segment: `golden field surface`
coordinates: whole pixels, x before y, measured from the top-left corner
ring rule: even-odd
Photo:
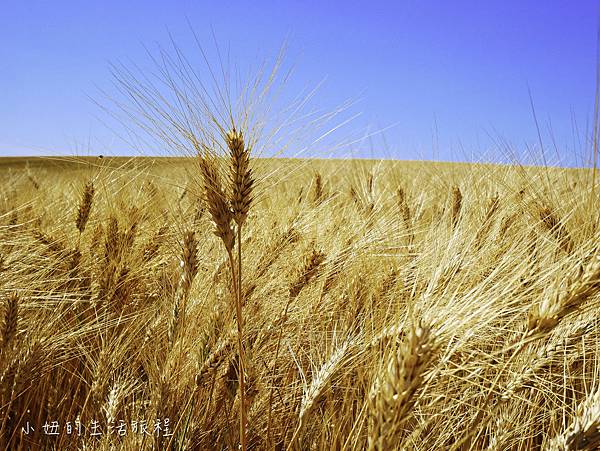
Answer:
[[[243,440],[250,449],[494,449],[596,449],[600,444],[600,358],[598,322],[600,318],[599,187],[592,189],[592,170],[400,161],[251,159],[255,181],[252,205],[232,257],[217,235],[198,158],[92,158],[0,158],[0,437],[2,449],[236,449]],[[236,321],[236,273],[241,279],[240,297],[243,333]],[[239,361],[243,361],[245,409],[241,409]],[[246,438],[241,440],[239,417],[245,410]],[[241,273],[231,262],[241,254]],[[214,165],[225,175],[226,165],[217,160]]]

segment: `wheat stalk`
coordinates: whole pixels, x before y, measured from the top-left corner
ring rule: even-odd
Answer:
[[[313,249],[307,257],[302,269],[295,280],[289,285],[289,296],[292,300],[297,297],[305,286],[307,286],[311,280],[317,273],[321,265],[325,259],[325,255],[321,250]]]
[[[253,177],[249,167],[250,149],[245,145],[242,133],[237,131],[234,126],[226,136],[226,142],[230,152],[231,195],[230,202],[233,218],[237,226],[237,250],[236,319],[238,335],[239,366],[238,370],[240,401],[240,439],[242,451],[246,450],[247,444],[246,439],[247,417],[247,410],[248,406],[246,400],[245,369],[247,365],[243,342],[243,301],[244,297],[242,293],[242,227],[246,221],[252,200]],[[233,267],[233,259],[230,252],[230,258]]]
[[[2,342],[0,346],[0,355],[9,350],[9,346],[14,339],[17,333],[18,323],[19,299],[16,293],[14,292],[7,296],[5,303],[4,313],[1,325],[1,332]]]
[[[407,201],[405,192],[403,188],[400,188],[397,190],[398,204],[404,225],[406,230],[408,234],[408,242],[410,248],[414,240],[414,235],[411,216],[410,208]]]
[[[247,219],[252,200],[253,181],[252,172],[249,166],[250,160],[250,149],[246,144],[242,133],[234,127],[225,134],[225,141],[230,154],[229,190],[223,190],[215,158],[206,146],[203,146],[204,151],[200,153],[200,145],[194,144],[200,156],[200,167],[204,182],[205,200],[215,226],[214,234],[221,239],[226,249],[231,270],[233,291],[235,295],[235,312],[238,335],[237,339],[239,359],[238,372],[238,378],[240,394],[240,448],[245,451],[247,446],[246,434],[247,426],[247,404],[245,400],[245,356],[243,340],[243,315],[242,306],[244,297],[242,293],[242,228]],[[237,244],[237,265],[233,253],[234,244]],[[233,221],[237,226],[235,232],[231,224]]]
[[[415,395],[424,380],[426,370],[430,364],[438,348],[439,343],[436,334],[431,327],[420,321],[410,327],[410,331],[397,351],[393,352],[383,374],[374,382],[370,395],[372,415],[369,437],[369,449],[387,449],[398,444],[397,431],[406,419],[416,400]]]
[[[305,426],[308,417],[316,403],[321,397],[331,381],[333,376],[338,370],[341,364],[347,356],[348,350],[353,346],[353,340],[347,339],[341,343],[324,363],[320,367],[315,373],[310,385],[305,389],[301,403],[298,418],[298,424],[288,447],[288,449],[293,448],[297,442],[301,432]]]
[[[179,334],[180,329],[185,330],[187,306],[187,302],[193,281],[198,271],[197,240],[193,231],[188,231],[184,234],[183,247],[183,255],[180,263],[181,269],[181,274],[176,298],[173,307],[171,320],[168,335],[169,344],[171,348],[177,339]]]
[[[547,206],[543,207],[540,207],[539,212],[541,223],[546,229],[549,232],[557,239],[562,249],[568,254],[570,254],[574,246],[573,240],[572,239],[564,224],[560,222],[551,208]]]
[[[564,288],[558,291],[552,296],[548,296],[540,303],[535,305],[531,310],[529,314],[526,335],[527,337],[539,334],[544,334],[551,330],[568,314],[578,310],[585,301],[600,290],[600,256],[595,256],[590,259],[585,269],[580,266],[577,274],[564,282]]]
[[[451,214],[452,228],[456,228],[460,217],[463,197],[460,189],[458,186],[454,186],[452,190],[452,205]]]
[[[81,235],[84,231],[90,215],[92,205],[95,192],[94,186],[92,182],[88,182],[85,186],[83,194],[80,202],[78,208],[76,220],[76,227]]]
[[[203,384],[207,374],[212,373],[217,369],[226,358],[233,347],[232,334],[227,334],[225,338],[221,339],[217,345],[207,357],[204,361],[197,374],[195,380],[197,385],[199,386]]]
[[[200,167],[204,183],[205,197],[205,201],[215,227],[214,234],[221,239],[228,253],[232,251],[235,240],[234,232],[231,223],[233,219],[233,215],[221,183],[221,178],[218,172],[215,157],[206,152],[203,155],[199,154],[200,160]]]
[[[600,390],[597,390],[589,396],[578,406],[576,415],[572,422],[566,430],[551,440],[550,445],[548,449],[554,451],[597,450],[600,446]]]
[[[490,200],[486,210],[484,219],[476,235],[475,240],[475,246],[477,249],[481,248],[482,243],[488,234],[491,228],[493,223],[493,219],[499,207],[499,197],[496,193]],[[505,230],[501,232],[501,236],[504,234]]]

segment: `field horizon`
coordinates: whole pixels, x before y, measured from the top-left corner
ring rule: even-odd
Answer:
[[[503,162],[479,161],[456,161],[446,160],[379,158],[355,157],[286,157],[282,156],[270,157],[257,156],[253,159],[260,161],[276,161],[294,163],[309,162],[317,164],[330,162],[334,164],[344,164],[344,162],[357,161],[372,164],[382,163],[387,164],[406,164],[413,165],[418,164],[471,166],[488,167],[516,167],[561,170],[593,170],[592,165],[568,166],[539,163]],[[133,156],[89,155],[82,156],[76,155],[49,155],[15,156],[0,156],[0,166],[8,167],[12,166],[17,167],[31,165],[40,167],[50,165],[60,166],[66,164],[73,166],[80,165],[89,165],[94,163],[101,165],[121,166],[125,163],[131,162],[154,163],[168,162],[173,163],[184,163],[197,158],[197,156],[153,156],[137,155]]]

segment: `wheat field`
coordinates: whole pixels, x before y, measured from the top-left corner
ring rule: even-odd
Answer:
[[[253,177],[229,181],[223,158],[72,158],[0,159],[0,388],[2,449],[413,449],[596,449],[600,443],[600,352],[598,338],[600,276],[598,188],[593,189],[591,170],[473,164],[358,160],[249,159],[238,157],[237,171]],[[246,186],[230,204],[219,204],[230,192],[207,186],[218,181]]]

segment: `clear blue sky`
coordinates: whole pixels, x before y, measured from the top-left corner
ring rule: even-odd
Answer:
[[[352,97],[361,99],[351,109],[362,114],[348,126],[354,134],[395,125],[381,135],[352,148],[361,156],[379,156],[405,159],[428,158],[451,160],[500,160],[504,154],[499,148],[508,142],[519,153],[539,145],[528,92],[530,88],[549,160],[557,160],[552,137],[565,164],[577,164],[588,149],[584,140],[590,135],[594,103],[598,2],[589,0],[461,1],[252,1],[73,1],[3,0],[0,19],[0,155],[127,152],[126,146],[96,118],[103,114],[89,98],[98,96],[98,87],[111,90],[109,63],[117,61],[146,62],[144,45],[169,44],[168,29],[185,53],[195,52],[187,19],[208,48],[213,45],[211,27],[221,47],[231,47],[236,64],[247,67],[276,54],[286,37],[289,44],[286,61],[296,67],[293,79],[287,87],[292,95],[327,78],[315,100],[327,110]]]

